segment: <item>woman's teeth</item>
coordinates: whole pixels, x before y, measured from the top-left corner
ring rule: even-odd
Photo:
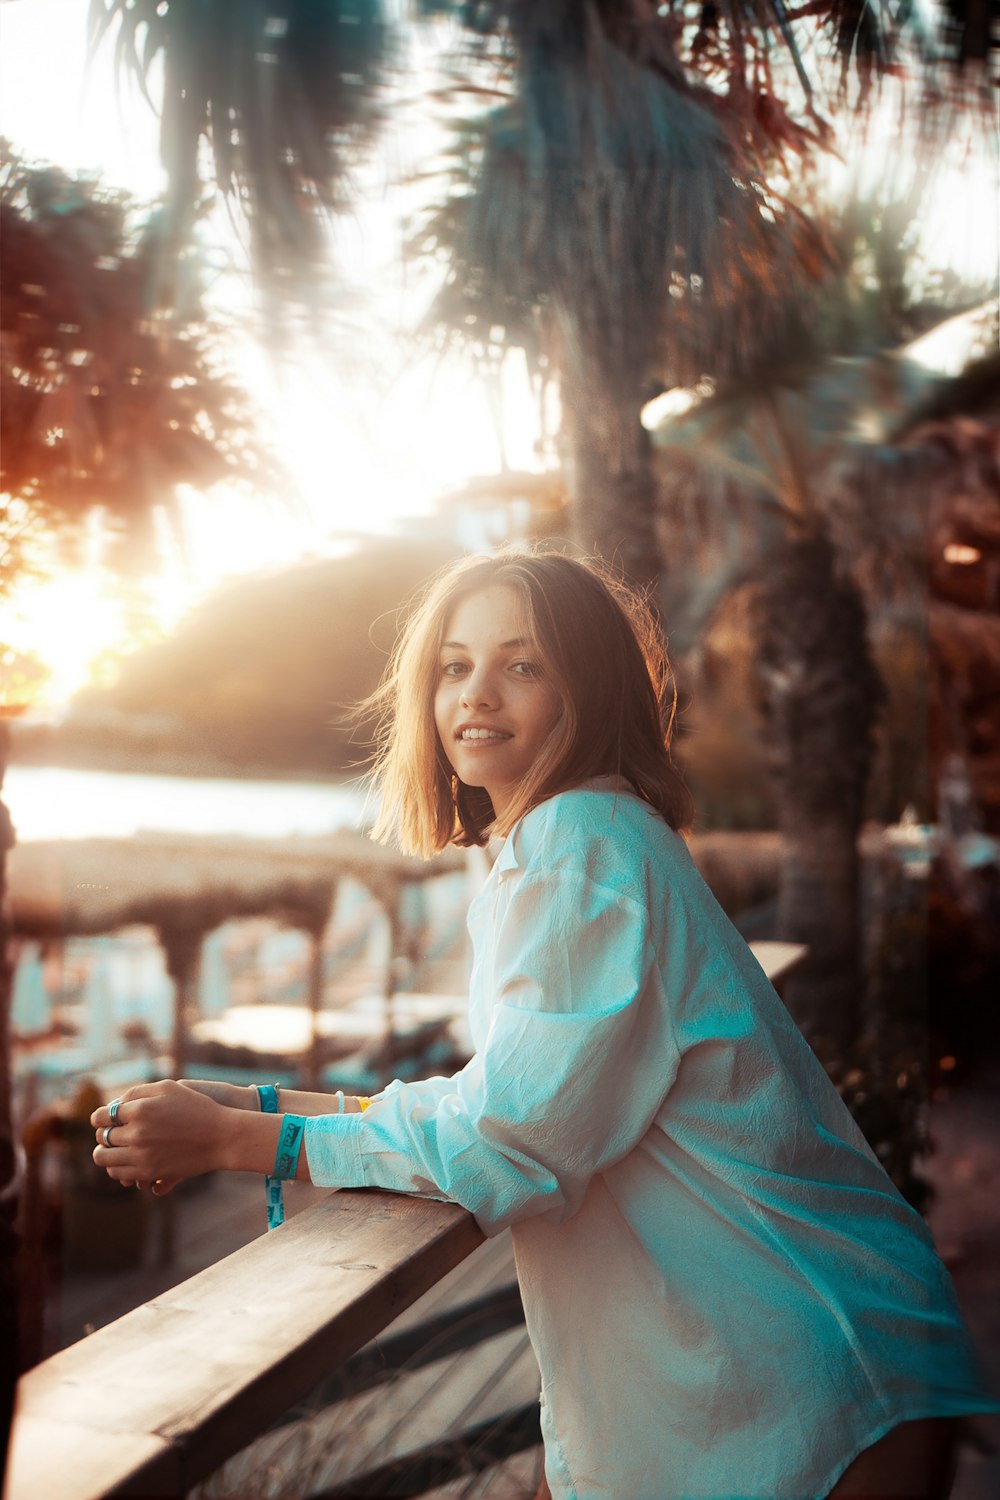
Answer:
[[[486,729],[464,729],[459,736],[464,741],[505,740],[511,737],[506,734],[498,731]]]

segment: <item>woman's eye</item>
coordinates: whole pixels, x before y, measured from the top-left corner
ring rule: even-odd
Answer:
[[[465,663],[458,661],[450,661],[442,664],[441,671],[443,676],[454,678],[463,674],[466,669]]]
[[[539,669],[536,663],[528,661],[519,661],[512,664],[512,670],[518,675],[529,677],[535,677],[539,675]]]

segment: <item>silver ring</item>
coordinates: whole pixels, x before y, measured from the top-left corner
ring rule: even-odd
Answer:
[[[110,1102],[109,1109],[110,1120],[112,1126],[116,1124],[118,1113],[122,1103],[122,1099],[116,1099]]]
[[[103,1144],[107,1147],[112,1148],[112,1143],[110,1139],[112,1131],[115,1127],[110,1125],[102,1129],[101,1135],[102,1133]]]

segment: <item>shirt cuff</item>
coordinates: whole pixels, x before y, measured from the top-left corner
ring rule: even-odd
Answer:
[[[305,1124],[304,1145],[310,1178],[315,1186],[334,1188],[363,1187],[369,1185],[366,1176],[361,1141],[364,1116],[360,1114],[331,1114],[308,1117]]]

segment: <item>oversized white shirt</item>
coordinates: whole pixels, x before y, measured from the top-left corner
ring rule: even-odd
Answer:
[[[820,1499],[857,1454],[901,1420],[998,1409],[980,1383],[950,1283],[923,1222],[897,1193],[748,949],[701,879],[682,840],[621,782],[603,778],[540,803],[513,829],[468,917],[473,946],[469,1019],[476,1054],[458,1075],[390,1085],[365,1114],[308,1119],[304,1144],[313,1181],[324,1186],[373,1186],[456,1201],[470,1209],[488,1235],[511,1226],[527,1324],[541,1370],[546,1472],[554,1500]]]

